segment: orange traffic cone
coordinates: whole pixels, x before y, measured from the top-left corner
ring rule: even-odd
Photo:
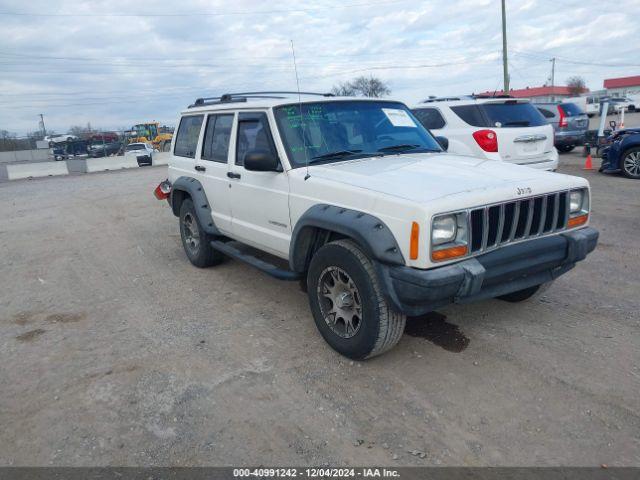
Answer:
[[[592,163],[592,157],[590,153],[587,154],[589,155],[587,155],[583,169],[586,170],[592,170],[594,169]]]

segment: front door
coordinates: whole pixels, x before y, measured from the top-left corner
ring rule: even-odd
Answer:
[[[238,116],[235,137],[235,157],[229,169],[230,182],[233,237],[243,242],[260,248],[287,259],[291,234],[288,200],[289,187],[287,174],[283,171],[279,172],[260,172],[245,170],[244,165],[244,158],[247,153],[254,150],[265,150],[277,157],[277,154],[266,112],[240,112]]]

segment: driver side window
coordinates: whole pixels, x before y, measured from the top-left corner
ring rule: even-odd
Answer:
[[[277,156],[266,113],[259,113],[240,113],[238,119],[236,150],[236,165],[244,165],[244,158],[247,153],[254,150],[262,150],[271,153],[273,157]]]

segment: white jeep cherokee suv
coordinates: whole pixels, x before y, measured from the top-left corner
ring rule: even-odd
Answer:
[[[435,135],[443,135],[449,140],[449,152],[465,155],[471,155],[490,160],[496,160],[546,170],[556,170],[558,165],[558,153],[554,146],[554,129],[529,100],[503,97],[468,96],[470,97],[430,98],[415,106],[412,110],[421,123]]]
[[[582,178],[539,171],[475,157],[446,153],[403,103],[394,101],[284,92],[230,94],[197,101],[181,114],[169,161],[169,178],[156,188],[156,197],[167,199],[178,220],[186,256],[198,268],[219,264],[226,256],[244,261],[276,278],[299,281],[308,294],[311,310],[320,333],[335,350],[351,358],[362,359],[383,353],[400,340],[407,315],[420,315],[451,303],[465,303],[494,297],[519,302],[567,271],[596,247],[598,232],[588,226],[590,196],[588,182]]]

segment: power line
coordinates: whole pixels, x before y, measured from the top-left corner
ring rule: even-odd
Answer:
[[[580,65],[591,66],[620,68],[625,67],[640,67],[640,64],[620,63],[622,64],[587,61],[572,59],[554,54],[550,53],[549,54],[541,53],[534,53],[516,50],[511,50],[515,55],[536,59],[547,61],[551,58],[555,57],[559,61],[566,63]]]
[[[289,13],[301,13],[323,11],[348,8],[369,7],[369,8],[408,2],[408,0],[392,0],[394,1],[374,2],[367,2],[343,5],[336,5],[329,8],[325,6],[291,9],[279,9],[255,11],[208,12],[176,13],[51,13],[29,12],[12,12],[8,11],[0,12],[0,15],[22,17],[102,17],[106,18],[113,17],[208,17],[235,16],[266,15]]]
[[[50,60],[86,61],[103,63],[106,60],[113,60],[134,62],[137,64],[148,62],[167,61],[177,62],[182,61],[198,61],[205,62],[210,61],[211,57],[202,59],[194,58],[184,58],[176,59],[165,56],[159,57],[148,57],[140,58],[136,57],[108,56],[101,55],[94,57],[89,57],[38,55],[26,54],[0,51],[0,57],[14,57],[17,59],[23,58]],[[307,54],[316,58],[333,58],[362,57],[373,56],[378,57],[385,54],[410,53],[422,54],[434,51],[453,50],[460,50],[457,46],[425,46],[411,49],[403,48],[352,53],[339,52],[335,52],[331,54],[325,54],[313,51]],[[243,55],[237,56],[221,56],[215,53],[215,59],[227,61],[232,60],[237,60],[244,64],[249,60],[257,59],[262,60],[273,59],[287,61],[289,53],[284,51],[282,54],[273,56],[264,56],[266,55],[254,56]],[[478,52],[485,53],[484,49],[477,48]],[[5,60],[11,60],[11,58],[6,58]]]

